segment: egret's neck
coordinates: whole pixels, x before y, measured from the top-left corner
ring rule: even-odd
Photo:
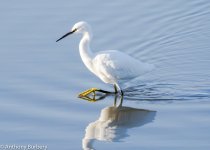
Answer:
[[[86,67],[92,71],[93,71],[93,69],[92,60],[94,56],[91,50],[89,45],[92,37],[91,33],[87,32],[84,33],[79,45],[80,57],[81,55],[82,60],[86,66]]]

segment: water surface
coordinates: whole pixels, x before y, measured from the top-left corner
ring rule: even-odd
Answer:
[[[20,146],[33,145],[46,146],[49,150],[53,149],[72,150],[92,147],[96,149],[117,149],[174,150],[195,150],[199,149],[206,150],[210,149],[209,139],[210,125],[210,33],[210,2],[206,0],[196,0],[192,1],[184,0],[169,1],[165,0],[151,1],[139,1],[135,0],[129,1],[108,1],[100,2],[93,0],[85,2],[80,0],[72,2],[67,0],[54,2],[46,0],[28,1],[24,0],[14,1],[2,1],[0,8],[1,27],[0,32],[0,124],[0,150],[7,145],[15,145]],[[89,88],[94,87],[111,90],[112,87],[103,83],[86,69],[80,58],[78,50],[79,36],[72,36],[67,38],[59,43],[55,42],[60,36],[69,31],[74,24],[81,20],[86,20],[93,28],[94,36],[91,46],[94,52],[109,49],[117,49],[129,54],[138,59],[156,65],[155,70],[124,85],[125,94],[122,107],[118,108],[113,107],[115,96],[110,95],[99,101],[93,103],[77,98],[77,94]]]

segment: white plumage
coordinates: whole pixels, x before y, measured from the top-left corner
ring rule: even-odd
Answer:
[[[141,62],[131,56],[116,50],[108,50],[110,51],[106,51],[98,53],[93,60],[94,67],[96,74],[100,79],[106,83],[122,85],[121,84],[127,81],[137,77],[146,73],[151,70],[152,70],[153,66],[153,65]]]
[[[90,26],[85,22],[82,21],[77,23],[73,26],[72,30],[56,41],[58,41],[69,35],[73,33],[79,33],[83,35],[79,45],[79,50],[82,60],[88,69],[97,76],[104,82],[106,83],[113,84],[115,87],[115,91],[117,87],[123,95],[122,89],[121,91],[120,85],[125,82],[137,77],[150,71],[155,67],[151,64],[145,63],[138,60],[125,53],[115,50],[102,51],[98,53],[94,54],[91,50],[89,46],[89,44],[92,38],[92,34]]]

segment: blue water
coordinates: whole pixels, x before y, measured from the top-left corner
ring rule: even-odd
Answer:
[[[93,148],[98,150],[115,149],[174,150],[210,150],[210,144],[210,41],[210,0],[178,0],[174,1],[160,0],[139,1],[135,0],[129,1],[122,0],[112,1],[98,1],[94,0],[85,2],[80,0],[74,1],[43,1],[39,0],[33,1],[22,0],[16,1],[1,1],[0,10],[1,25],[0,30],[0,150],[11,148],[17,146],[27,147],[34,146],[33,150],[37,149],[62,150],[89,149]],[[71,36],[58,43],[55,42],[60,36],[69,31],[74,24],[83,19],[92,25],[94,36],[91,46],[94,52],[109,49],[116,49],[129,54],[138,59],[155,65],[157,69],[124,85],[125,96],[121,108],[114,107],[115,96],[110,95],[94,103],[76,97],[79,93],[91,87],[112,90],[112,86],[105,84],[87,70],[81,60],[78,50],[79,36]]]

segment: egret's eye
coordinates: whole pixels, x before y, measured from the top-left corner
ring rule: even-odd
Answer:
[[[77,30],[77,28],[76,28],[72,30],[72,32],[76,32]]]

